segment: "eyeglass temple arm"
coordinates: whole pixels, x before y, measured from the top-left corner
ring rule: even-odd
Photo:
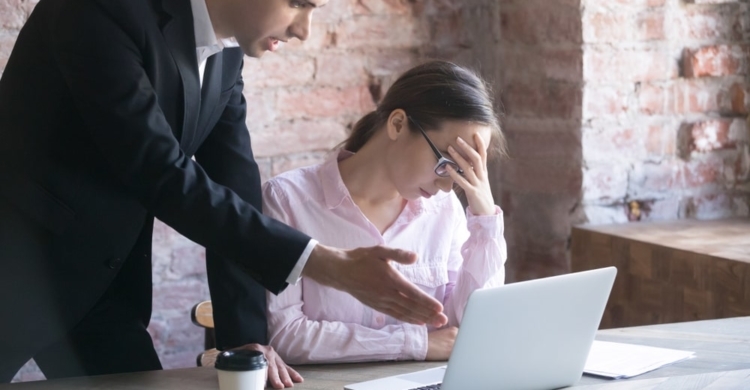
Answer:
[[[410,117],[407,118],[411,121],[411,122],[415,124],[415,125],[423,135],[436,156],[439,156],[439,158],[443,158],[444,157],[436,147],[430,140],[426,133],[420,125]]]

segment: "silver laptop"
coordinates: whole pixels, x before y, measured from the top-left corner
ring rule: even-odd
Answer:
[[[474,291],[470,296],[454,347],[447,366],[347,385],[344,390],[400,390],[423,389],[459,390],[464,389],[553,389],[573,385],[581,378],[586,360],[597,330],[616,275],[616,267],[600,269],[510,284],[504,286]]]

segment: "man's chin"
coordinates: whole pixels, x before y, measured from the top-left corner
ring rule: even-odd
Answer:
[[[256,58],[260,58],[265,54],[265,50],[263,50],[257,47],[242,47],[242,50],[245,55],[249,57]]]

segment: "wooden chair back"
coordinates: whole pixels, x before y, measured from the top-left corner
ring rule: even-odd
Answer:
[[[197,366],[213,366],[219,351],[215,347],[215,336],[214,329],[213,310],[211,301],[204,301],[195,305],[191,311],[191,321],[196,325],[205,329],[205,336],[204,347],[206,350],[202,352],[197,356],[196,361]]]

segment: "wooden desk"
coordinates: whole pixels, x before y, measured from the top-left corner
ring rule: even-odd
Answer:
[[[614,328],[746,316],[750,316],[750,218],[736,218],[732,219],[709,221],[684,220],[676,221],[627,223],[618,225],[577,226],[572,229],[571,268],[574,272],[614,265],[619,269],[600,328]]]
[[[598,332],[597,339],[696,351],[695,358],[673,364],[635,378],[614,381],[585,376],[572,389],[588,389],[616,390],[623,389],[658,390],[741,389],[750,388],[750,317],[605,330]],[[214,368],[190,368],[186,369],[125,374],[1,385],[0,389],[17,390],[132,390],[139,389],[194,390],[219,389]],[[296,385],[294,389],[303,390],[314,389],[341,390],[346,384],[438,366],[446,363],[400,362],[396,363],[379,363],[301,366],[299,371],[306,379],[305,383]]]

